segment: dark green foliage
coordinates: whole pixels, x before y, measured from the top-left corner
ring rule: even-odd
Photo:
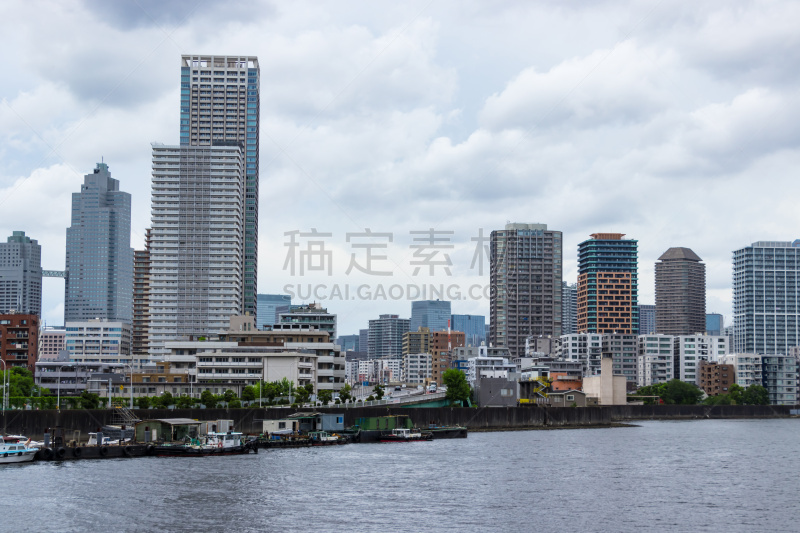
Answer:
[[[380,384],[376,384],[373,389],[374,396],[375,396],[377,400],[381,400],[383,398],[384,394],[384,389]]]
[[[330,390],[320,390],[317,395],[319,400],[324,404],[322,405],[328,405],[332,399],[332,391]]]
[[[183,395],[178,397],[175,403],[176,407],[181,409],[190,408],[194,406],[195,400],[187,395]]]
[[[339,392],[339,399],[342,403],[353,400],[353,397],[351,393],[352,388],[349,384],[345,384]]]
[[[310,396],[314,391],[313,384],[310,383],[298,388],[297,388],[295,392],[295,396],[296,402],[300,404],[307,403],[309,400]]]
[[[742,399],[745,405],[770,405],[769,394],[766,388],[760,385],[754,385],[749,386],[742,394]]]
[[[83,391],[80,396],[80,404],[81,408],[86,409],[95,409],[99,408],[100,399],[98,395],[87,391]]]
[[[452,402],[466,402],[469,398],[471,393],[470,388],[465,375],[463,371],[456,369],[447,369],[442,375],[443,384],[447,387],[446,394],[446,399]]]
[[[208,408],[216,408],[218,400],[216,395],[205,389],[201,394],[200,398],[200,402]]]
[[[662,400],[664,404],[675,405],[693,405],[698,403],[703,396],[703,392],[696,385],[676,379],[674,379],[668,382],[657,384],[640,388],[635,395],[640,396],[658,396]],[[655,403],[650,399],[646,399],[644,403],[649,404]]]
[[[243,389],[241,397],[242,401],[254,401],[256,398],[256,387],[252,386],[248,386]]]

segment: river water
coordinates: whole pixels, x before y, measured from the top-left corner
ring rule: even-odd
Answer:
[[[662,422],[646,421],[629,428],[473,433],[466,439],[400,444],[366,444],[335,447],[262,451],[257,455],[210,458],[145,458],[46,463],[0,467],[4,495],[0,500],[0,531],[163,531],[227,532],[232,531],[620,531],[800,531],[800,419],[773,420],[713,420]]]

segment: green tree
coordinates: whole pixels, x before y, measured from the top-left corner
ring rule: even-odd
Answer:
[[[144,397],[140,397],[135,400],[137,406],[141,409],[146,409],[150,407],[150,398],[145,396]]]
[[[225,402],[229,404],[231,402],[235,399],[237,399],[235,392],[229,389],[222,394],[223,398],[222,398]]]
[[[351,395],[352,388],[349,384],[345,384],[339,392],[339,401],[344,402],[351,401],[353,398],[352,393]]]
[[[743,405],[743,400],[742,396],[745,390],[744,388],[736,384],[731,385],[727,394],[729,397],[732,405]]]
[[[262,397],[266,397],[271,405],[279,394],[279,390],[277,382],[262,383]]]
[[[332,399],[332,391],[330,390],[320,390],[318,393],[318,400],[322,402],[324,406],[329,404]]]
[[[288,380],[285,376],[281,381],[275,382],[277,387],[279,396],[290,396],[294,394],[295,390],[293,381]]]
[[[380,384],[376,384],[374,388],[373,387],[373,392],[377,400],[381,400],[383,398],[384,394],[384,389]]]
[[[309,402],[310,395],[314,392],[313,384],[310,383],[298,388],[295,393],[295,402],[301,404]]]
[[[722,394],[714,396],[708,396],[703,402],[704,405],[731,405],[735,404],[734,400],[730,394]]]
[[[80,396],[80,404],[81,408],[86,409],[96,409],[99,407],[100,399],[98,395],[87,391],[83,391]]]
[[[697,404],[703,396],[703,391],[693,384],[681,381],[682,380],[674,379],[664,384],[660,395],[666,404],[689,405]]]
[[[170,392],[166,391],[165,390],[160,397],[161,398],[161,402],[164,408],[165,408],[171,405],[174,405],[175,401],[173,396]]]
[[[242,401],[254,401],[256,398],[256,386],[248,386],[243,389],[241,397]]]
[[[182,395],[176,399],[175,404],[177,408],[184,409],[193,407],[195,400],[187,395]]]
[[[34,384],[34,378],[32,372],[26,368],[22,367],[13,367],[6,371],[0,371],[0,382],[8,381],[9,388],[8,391],[9,397],[26,397],[39,395],[39,387]]]
[[[446,394],[446,399],[452,402],[461,402],[462,406],[470,397],[470,388],[465,375],[463,371],[456,369],[447,369],[442,375],[443,384],[447,387]]]
[[[747,405],[770,405],[769,394],[766,388],[760,385],[753,384],[746,388],[742,394],[743,403]]]
[[[208,390],[204,390],[200,396],[200,402],[208,408],[216,408],[218,400],[216,395],[215,395]]]
[[[228,407],[231,408],[241,408],[242,406],[241,401],[237,398],[235,398],[228,402]]]

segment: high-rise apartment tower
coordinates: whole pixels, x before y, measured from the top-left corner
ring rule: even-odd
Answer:
[[[260,70],[257,56],[223,56],[183,55],[182,59],[181,80],[180,145],[202,147],[235,144],[241,147],[244,160],[245,200],[243,286],[243,301],[244,311],[257,316],[257,279],[259,188],[259,132]]]
[[[504,229],[491,232],[490,258],[491,262],[490,283],[491,287],[490,304],[490,339],[496,347],[507,347],[512,357],[523,357],[525,350],[525,339],[529,336],[561,336],[562,329],[562,232],[549,230],[546,224],[507,224]]]
[[[668,335],[690,335],[705,332],[706,282],[705,266],[700,258],[690,248],[672,247],[660,256],[655,266],[656,332]]]
[[[792,347],[800,346],[800,239],[793,242],[777,242],[761,241],[733,252],[733,302],[734,324],[734,352],[767,355],[787,355]]]
[[[597,233],[591,235],[592,239],[579,243],[578,315],[578,332],[599,333],[638,334],[638,269],[637,240],[623,239],[624,234],[614,233]]]
[[[24,314],[41,315],[42,278],[41,257],[41,248],[37,241],[25,235],[24,231],[14,231],[5,244],[0,242],[0,313],[8,313],[13,310],[17,313]]]
[[[153,142],[152,219],[149,251],[150,269],[150,316],[149,329],[150,355],[165,355],[165,341],[203,337],[229,329],[230,316],[242,314],[243,278],[242,274],[244,221],[244,156],[238,144],[227,146],[167,146]]]

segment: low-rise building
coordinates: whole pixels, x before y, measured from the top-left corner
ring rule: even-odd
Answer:
[[[22,367],[34,371],[38,353],[39,319],[37,315],[27,314],[7,313],[9,314],[0,314],[0,358],[5,362],[7,367]]]
[[[403,378],[404,382],[413,385],[427,385],[431,380],[431,372],[432,356],[428,353],[421,353],[419,354],[409,354],[403,355]]]
[[[795,405],[797,402],[797,384],[798,378],[797,361],[794,357],[785,355],[762,355],[762,379],[763,385],[768,391],[771,405]]]
[[[734,366],[736,370],[736,384],[744,388],[754,385],[763,385],[762,372],[762,356],[755,354],[730,354],[719,357],[719,363]]]
[[[627,389],[630,391],[635,391],[639,380],[638,375],[638,339],[637,335],[629,334],[604,334],[602,343],[604,357],[610,353],[613,361],[613,371],[614,375],[620,375],[625,377],[627,381]]]
[[[39,338],[38,357],[38,361],[53,361],[58,359],[61,354],[66,348],[66,332],[64,328],[59,328],[45,327],[40,330]]]
[[[674,379],[674,357],[673,352],[674,336],[658,334],[638,335],[638,353],[637,357],[638,367],[638,387],[642,387],[667,382]]]
[[[475,392],[475,400],[480,407],[509,407],[516,406],[518,401],[517,382],[510,380],[506,377],[481,377],[476,381]]]
[[[107,393],[109,382],[113,388],[113,396],[127,396],[130,392],[128,388],[130,380],[130,375],[126,373],[126,369],[122,364],[93,362],[72,362],[71,361],[40,361],[35,364],[34,380],[35,384],[58,396],[76,396],[87,390],[97,393],[104,397]]]
[[[675,378],[699,386],[699,371],[701,361],[717,362],[721,356],[730,354],[729,339],[724,336],[703,335],[698,333],[694,335],[682,335],[674,337],[673,346],[673,354],[674,360],[673,365]]]
[[[69,321],[65,323],[66,335],[66,347],[70,361],[90,363],[130,363],[132,333],[130,324],[119,321],[109,321],[101,319],[93,319],[85,321]]]
[[[613,358],[611,354],[604,354],[601,360],[601,372],[599,376],[593,376],[585,377],[583,381],[583,389],[587,396],[595,398],[598,405],[625,405],[627,402],[627,378],[623,376],[614,375],[613,362]]]
[[[730,390],[731,385],[736,384],[736,368],[732,365],[720,363],[710,363],[705,361],[701,361],[700,366],[700,382],[699,387],[706,392],[707,396],[717,396],[721,394],[727,394]]]
[[[554,354],[556,358],[565,360],[580,361],[583,367],[583,376],[589,376],[598,375],[600,371],[600,366],[603,347],[603,335],[595,333],[579,333],[575,334],[562,335],[556,343]]]

